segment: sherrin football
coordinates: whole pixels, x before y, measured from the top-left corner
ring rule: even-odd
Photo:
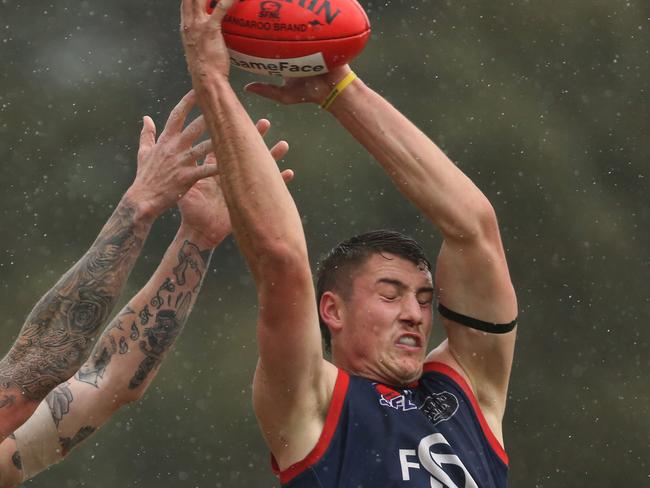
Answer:
[[[333,68],[347,63],[362,51],[370,35],[370,26],[366,13],[356,0],[236,0],[223,20],[222,30],[226,44],[230,52],[232,65],[254,73],[287,77],[304,77],[327,73]],[[217,4],[215,0],[208,0],[207,9],[210,14]]]

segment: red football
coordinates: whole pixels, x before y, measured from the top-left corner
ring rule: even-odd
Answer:
[[[254,73],[287,77],[303,77],[326,73],[333,68],[347,63],[362,51],[370,35],[370,26],[366,13],[356,0],[237,0],[223,20],[222,27],[225,41],[230,51],[232,65]],[[208,0],[207,9],[211,13],[217,2],[213,0]]]

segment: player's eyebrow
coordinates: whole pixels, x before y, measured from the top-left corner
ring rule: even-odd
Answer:
[[[379,278],[376,282],[376,284],[384,283],[392,285],[396,287],[401,290],[408,289],[408,286],[404,283],[397,279],[387,278]],[[425,287],[417,288],[416,292],[417,294],[425,292],[429,292],[434,293],[434,288],[430,286]]]
[[[404,289],[408,288],[407,285],[400,281],[400,280],[388,278],[379,278],[376,282],[376,284],[380,284],[383,283],[392,285],[400,289]]]

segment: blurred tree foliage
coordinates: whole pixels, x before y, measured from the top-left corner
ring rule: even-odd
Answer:
[[[429,134],[487,194],[498,212],[521,309],[518,347],[505,423],[506,446],[511,458],[511,487],[642,486],[650,485],[649,288],[649,155],[650,3],[644,0],[508,1],[375,0],[363,2],[374,28],[372,40],[354,66],[358,73]],[[190,87],[178,35],[178,1],[97,0],[44,2],[0,0],[0,175],[2,183],[0,270],[3,354],[9,347],[32,305],[87,248],[133,177],[141,115],[151,114],[161,128],[169,110]],[[110,424],[64,462],[26,485],[36,487],[276,487],[250,405],[250,386],[255,360],[255,292],[243,262],[231,240],[216,252],[212,271],[185,332],[143,402],[119,412]],[[268,117],[274,124],[271,137],[288,139],[293,146],[286,164],[298,172],[291,190],[301,210],[313,260],[341,239],[372,228],[389,227],[412,234],[435,253],[441,238],[398,193],[364,151],[327,116],[314,107],[283,107],[242,95],[252,117]],[[125,299],[147,280],[174,233],[179,217],[172,211],[157,223],[130,281]],[[234,70],[232,83],[238,87],[254,78]]]

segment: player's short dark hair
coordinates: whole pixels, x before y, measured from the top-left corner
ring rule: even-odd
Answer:
[[[340,243],[321,259],[318,266],[316,290],[318,305],[325,291],[336,291],[345,299],[349,299],[354,272],[360,268],[372,255],[388,253],[396,255],[409,261],[418,266],[423,265],[431,272],[431,265],[425,254],[423,249],[415,240],[410,237],[395,231],[385,230],[376,230],[353,237]],[[331,349],[331,335],[328,327],[319,314],[319,320],[321,332],[327,352]]]

